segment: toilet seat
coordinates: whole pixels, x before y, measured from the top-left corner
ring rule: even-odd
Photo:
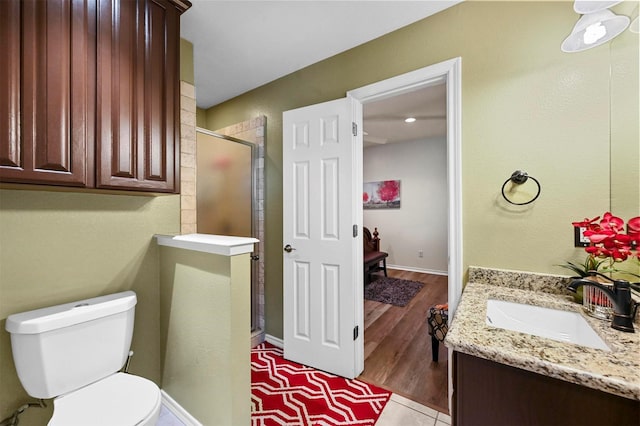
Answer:
[[[99,381],[82,388],[59,397],[54,400],[54,414],[47,426],[133,426],[143,424],[151,417],[159,412],[161,401],[159,388],[151,381],[141,377],[123,373],[116,373]]]

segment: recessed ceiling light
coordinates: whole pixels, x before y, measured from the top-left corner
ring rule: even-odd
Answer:
[[[412,117],[409,117],[404,120],[407,123],[412,123],[416,121],[416,118]]]

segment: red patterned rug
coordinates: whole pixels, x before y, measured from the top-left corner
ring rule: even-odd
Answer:
[[[325,426],[350,425],[374,425],[392,393],[375,386],[356,380],[349,380],[283,359],[283,351],[266,342],[251,350],[252,426],[286,425],[291,426],[321,425]]]

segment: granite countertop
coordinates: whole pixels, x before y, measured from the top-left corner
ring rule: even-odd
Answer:
[[[541,291],[474,282],[470,282],[465,288],[444,344],[456,351],[530,371],[635,400],[640,400],[640,329],[636,326],[636,333],[626,333],[612,329],[609,321],[598,320],[583,313],[581,305],[571,302],[569,296]],[[508,330],[491,327],[486,324],[486,308],[488,299],[494,299],[558,309],[580,312],[610,348],[611,352],[581,346]]]

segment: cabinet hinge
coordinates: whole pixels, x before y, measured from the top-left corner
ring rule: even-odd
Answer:
[[[359,334],[359,326],[355,326],[353,332],[353,340],[355,341],[357,338]]]
[[[353,236],[355,239],[358,235],[358,227],[355,223],[353,226]]]
[[[352,132],[353,136],[357,136],[357,124],[354,122],[352,122]]]

